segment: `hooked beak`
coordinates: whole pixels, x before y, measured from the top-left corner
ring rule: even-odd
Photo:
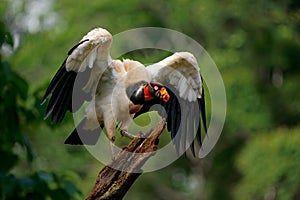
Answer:
[[[165,87],[162,87],[160,90],[160,98],[162,101],[167,103],[170,99],[170,95],[168,93]]]

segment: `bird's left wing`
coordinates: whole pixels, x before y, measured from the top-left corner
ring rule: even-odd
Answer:
[[[111,61],[109,51],[112,39],[111,35],[107,30],[100,28],[95,28],[82,38],[82,40],[69,51],[67,57],[58,71],[53,78],[48,87],[41,104],[44,104],[51,95],[49,103],[46,110],[45,118],[48,118],[52,113],[51,120],[52,123],[57,123],[61,122],[67,110],[73,112],[80,108],[84,101],[91,98],[91,88],[95,81],[98,80],[99,76]],[[72,98],[74,88],[76,88],[76,99]],[[97,69],[95,69],[95,62],[97,62]]]
[[[201,128],[200,126],[201,122],[200,118],[202,118],[202,124],[206,133],[206,118],[205,109],[204,92],[199,68],[196,59],[191,53],[185,52],[180,52],[172,55],[159,62],[147,67],[147,70],[151,73],[153,81],[161,82],[163,85],[167,87],[167,90],[170,95],[170,101],[166,103],[164,102],[154,101],[146,103],[138,114],[148,111],[153,104],[158,103],[162,105],[165,111],[159,111],[160,114],[166,113],[167,125],[168,131],[170,131],[172,139],[176,147],[177,153],[185,152],[187,147],[189,145],[193,154],[195,155],[194,143],[195,137],[200,147],[201,145]]]

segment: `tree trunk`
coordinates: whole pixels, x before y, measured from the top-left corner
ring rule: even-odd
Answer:
[[[159,140],[158,138],[163,131],[166,123],[163,119],[158,125],[155,129],[151,130],[142,137],[137,137],[132,140],[129,145],[122,150],[119,154],[115,156],[112,162],[106,166],[100,171],[95,184],[92,190],[86,199],[87,200],[93,200],[116,199],[122,199],[134,182],[139,176],[142,172],[141,168],[144,164],[151,156],[155,154]],[[122,170],[115,170],[120,169]]]

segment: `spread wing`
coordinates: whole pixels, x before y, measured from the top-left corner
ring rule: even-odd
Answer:
[[[159,62],[147,67],[147,69],[152,75],[152,81],[157,81],[165,85],[170,96],[170,101],[166,103],[159,101],[152,101],[145,104],[140,112],[136,114],[136,116],[149,110],[153,104],[159,104],[163,106],[165,111],[159,110],[159,114],[167,119],[167,128],[171,133],[172,140],[176,147],[177,153],[185,152],[188,146],[189,145],[194,156],[195,154],[195,147],[194,140],[196,140],[198,145],[201,146],[201,117],[205,133],[206,131],[206,119],[205,108],[204,91],[202,85],[202,81],[199,68],[196,59],[191,53],[185,52],[179,52],[181,53],[176,53]]]
[[[107,30],[100,28],[96,28],[91,31],[85,36],[83,37],[81,41],[70,50],[67,57],[60,68],[54,76],[47,89],[41,104],[44,104],[49,97],[50,99],[46,110],[45,119],[51,115],[51,123],[57,123],[61,122],[68,109],[71,112],[78,110],[85,100],[91,99],[92,88],[96,81],[98,81],[99,77],[107,67],[111,61],[109,51],[112,39],[111,35]],[[74,88],[76,91],[76,99],[72,99]]]

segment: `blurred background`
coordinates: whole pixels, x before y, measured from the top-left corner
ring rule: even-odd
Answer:
[[[84,147],[72,147],[63,145],[64,140],[74,127],[71,114],[68,114],[62,124],[55,126],[43,120],[44,107],[40,107],[40,101],[51,79],[65,58],[69,49],[81,39],[92,28],[100,26],[109,30],[113,35],[132,28],[148,26],[163,27],[179,31],[193,38],[204,47],[218,66],[225,84],[228,104],[225,127],[217,144],[211,153],[203,159],[181,158],[166,168],[141,175],[128,192],[124,199],[179,199],[213,200],[218,199],[254,199],[279,200],[300,199],[300,61],[300,1],[294,0],[277,1],[265,0],[255,2],[248,0],[207,1],[201,0],[194,1],[180,0],[165,1],[153,0],[143,1],[131,0],[103,1],[67,0],[0,0],[0,93],[0,159],[0,199],[84,199],[91,189],[102,165],[89,154]],[[140,61],[154,62],[160,59],[158,54],[144,53],[140,54]]]

